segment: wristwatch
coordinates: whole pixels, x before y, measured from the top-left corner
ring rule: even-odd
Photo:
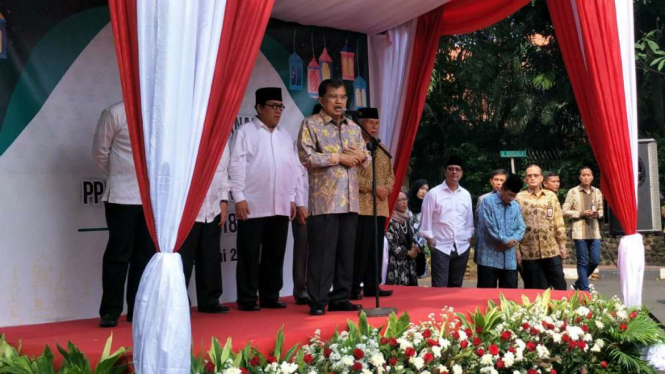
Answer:
[[[220,203],[224,203],[228,204],[229,203],[228,200],[221,200]]]

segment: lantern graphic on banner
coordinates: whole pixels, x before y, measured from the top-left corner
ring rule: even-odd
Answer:
[[[360,65],[356,62],[356,66],[358,70],[358,73],[353,83],[354,93],[354,104],[356,109],[365,108],[367,107],[367,82],[362,77],[359,73],[360,69]],[[359,55],[359,51],[357,41],[356,44],[356,54],[355,56],[357,60]]]
[[[353,81],[354,79],[355,68],[354,65],[354,54],[349,47],[347,40],[341,52],[342,74],[342,79],[344,80]]]
[[[303,61],[297,53],[295,48],[296,42],[296,33],[294,30],[293,52],[290,56],[288,61],[289,63],[290,78],[289,79],[289,87],[291,90],[295,90],[299,91],[303,89]]]
[[[320,77],[320,67],[316,59],[314,52],[313,35],[312,36],[311,42],[312,48],[312,59],[308,66],[307,70],[308,70],[307,76],[308,82],[308,93],[310,97],[314,98],[318,98],[318,88],[321,82]]]
[[[324,48],[320,56],[318,61],[320,66],[320,72],[321,72],[320,76],[321,81],[331,78],[333,65],[332,66],[333,61],[328,52],[324,36]]]
[[[7,58],[7,52],[8,48],[7,41],[7,34],[6,21],[2,13],[0,13],[0,58],[5,59]]]

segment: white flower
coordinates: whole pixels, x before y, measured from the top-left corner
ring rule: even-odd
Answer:
[[[423,358],[421,357],[411,357],[409,360],[410,363],[419,370],[423,367],[425,363]]]
[[[242,371],[238,368],[233,367],[231,368],[226,369],[221,373],[226,374],[242,374]]]
[[[376,367],[378,367],[382,366],[385,362],[385,360],[382,354],[378,353],[372,354],[370,362]]]
[[[621,310],[617,311],[617,317],[620,319],[626,319],[628,316],[627,312],[624,310]]]
[[[504,355],[503,360],[504,363],[506,368],[509,368],[513,366],[515,358],[514,354],[512,352],[508,352]]]
[[[520,372],[516,370],[512,372],[514,373],[512,374],[520,374]]]
[[[439,358],[441,357],[441,352],[442,348],[439,346],[434,346],[430,349],[432,349],[432,354],[433,352],[434,357]]]
[[[318,374],[315,368],[313,368],[307,373],[310,374]]]
[[[536,350],[539,358],[549,358],[550,354],[549,350],[544,346],[544,345],[540,344],[536,346]]]
[[[459,341],[466,340],[468,337],[465,331],[461,330],[458,331],[459,335]]]
[[[600,329],[603,329],[605,327],[603,323],[599,320],[597,320],[596,323],[596,327]]]
[[[372,371],[371,371],[367,369],[363,369],[362,372],[362,374],[373,374]]]
[[[444,365],[440,365],[438,368],[440,374],[441,373],[448,372],[448,368]]]
[[[449,347],[451,343],[446,339],[440,338],[439,341],[439,343],[442,349],[445,350]]]
[[[575,326],[567,326],[566,330],[571,339],[571,340],[575,341],[579,340],[580,337],[584,335],[584,331],[579,327]]]
[[[346,366],[352,366],[354,363],[354,357],[349,355],[346,355],[341,358],[342,365],[343,364]]]
[[[295,373],[298,369],[298,365],[294,363],[284,362],[282,362],[280,366],[280,372],[286,374],[290,374]]]
[[[400,346],[400,350],[404,351],[408,348],[414,347],[413,346],[413,344],[409,341],[406,339],[402,338],[398,338],[397,341],[397,342]]]
[[[589,350],[592,352],[600,352],[601,350],[601,348],[596,344]]]
[[[431,374],[431,372],[427,370],[425,370],[420,373],[422,374]]]
[[[461,374],[463,373],[463,369],[462,368],[459,364],[455,364],[453,367],[453,374]]]
[[[580,316],[584,317],[588,315],[590,312],[591,311],[587,308],[583,306],[581,306],[574,312]]]
[[[493,363],[492,355],[490,354],[484,354],[481,359],[481,365],[492,365]]]
[[[601,348],[603,348],[605,344],[603,340],[601,339],[597,339],[595,342],[596,346],[597,345]]]
[[[593,340],[592,336],[590,335],[592,334],[586,333],[583,338],[583,340],[589,342]]]
[[[558,333],[554,333],[552,336],[554,343],[561,343],[562,339],[562,335]]]

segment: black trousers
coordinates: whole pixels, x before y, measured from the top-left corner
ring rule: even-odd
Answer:
[[[512,270],[500,269],[488,266],[478,265],[477,268],[477,288],[498,288],[505,288],[516,289],[518,285],[517,270]]]
[[[551,287],[556,290],[566,290],[567,286],[563,271],[562,260],[560,256],[554,256],[556,257],[534,260],[522,260],[522,275],[525,289],[546,289]]]
[[[218,214],[211,223],[195,222],[193,227],[182,246],[178,252],[182,256],[184,274],[187,287],[189,286],[193,268],[196,264],[196,285],[197,303],[198,307],[211,307],[219,304],[219,299],[223,292],[222,281],[220,248],[221,230],[219,226],[220,218]]]
[[[307,223],[309,248],[308,267],[308,291],[312,307],[324,307],[328,302],[339,303],[347,301],[350,295],[353,273],[354,249],[358,215],[354,213],[345,213],[343,214],[329,214],[310,216]]]
[[[142,205],[130,205],[109,203],[105,202],[105,213],[109,234],[109,240],[103,257],[102,272],[102,283],[103,293],[99,312],[101,316],[109,315],[114,318],[119,317],[123,310],[124,302],[125,281],[127,278],[127,292],[126,299],[128,307],[128,317],[133,315],[134,304],[141,277],[146,266],[156,251],[154,244],[149,234],[145,220]]]
[[[237,304],[251,304],[256,302],[259,298],[264,301],[277,301],[283,284],[283,265],[287,241],[289,217],[282,216],[265,217],[248,219],[244,221],[238,220],[237,244],[238,250],[236,275],[237,291]]]
[[[432,287],[447,287],[451,288],[462,287],[463,280],[469,257],[469,250],[467,250],[463,253],[459,255],[456,248],[448,255],[434,248],[431,251],[432,256],[431,260],[432,272]]]
[[[376,293],[377,289],[376,274],[375,267],[376,263],[373,251],[378,251],[378,264],[382,264],[383,254],[383,243],[385,223],[386,217],[377,216],[376,235],[378,249],[374,248],[373,235],[375,228],[373,216],[369,216],[359,215],[358,219],[355,246],[353,279],[351,294],[357,294],[362,290],[361,283],[363,283],[365,293],[371,295]]]
[[[293,284],[294,282],[293,296],[297,298],[308,297],[307,286],[307,271],[308,251],[307,228],[307,223],[304,225],[300,225],[296,220],[292,220],[292,230],[294,242],[293,253]]]

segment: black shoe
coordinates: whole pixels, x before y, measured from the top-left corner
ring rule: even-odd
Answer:
[[[240,311],[259,311],[262,309],[256,303],[252,303],[240,304],[239,302],[238,306]]]
[[[133,314],[129,314],[129,312],[126,317],[126,321],[130,323],[132,323],[133,319]]]
[[[217,314],[222,313],[226,313],[230,311],[230,308],[227,307],[219,304],[214,304],[216,305],[206,306],[199,306],[198,308],[198,312],[201,313]]]
[[[332,312],[335,311],[358,311],[362,309],[362,305],[358,304],[354,304],[352,303],[347,300],[344,300],[346,301],[335,303],[330,303],[328,307],[328,311]]]
[[[270,301],[262,301],[260,302],[260,306],[261,308],[274,309],[282,309],[287,307],[286,303],[278,301],[279,300],[272,300]]]
[[[392,295],[393,294],[393,290],[387,290],[379,289],[379,296],[382,297],[387,297]],[[374,293],[369,293],[365,292],[365,296],[370,297],[374,297],[377,295]]]
[[[322,306],[312,306],[311,305],[309,314],[314,316],[318,316],[325,315],[325,308]]]
[[[112,316],[108,314],[106,314],[100,319],[99,326],[103,328],[116,327],[118,318]]]
[[[308,305],[310,301],[309,297],[295,297],[295,301],[296,305]]]
[[[361,300],[363,299],[363,295],[361,291],[356,292],[352,292],[350,296],[349,297],[350,300]]]

